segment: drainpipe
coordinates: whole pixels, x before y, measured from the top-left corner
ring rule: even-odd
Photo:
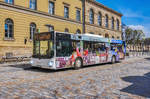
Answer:
[[[83,20],[82,25],[82,34],[86,33],[85,32],[85,0],[82,0],[82,22]]]

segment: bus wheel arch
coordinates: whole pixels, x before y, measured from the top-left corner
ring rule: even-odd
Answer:
[[[78,69],[82,67],[83,65],[83,59],[81,57],[77,57],[74,64],[74,69]]]

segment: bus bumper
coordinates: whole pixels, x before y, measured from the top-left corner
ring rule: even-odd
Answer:
[[[32,58],[30,62],[31,66],[36,67],[50,69],[56,69],[55,64],[55,63],[54,59],[42,59]]]

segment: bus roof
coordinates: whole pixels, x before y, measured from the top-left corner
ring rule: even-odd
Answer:
[[[117,40],[113,39],[105,38],[103,36],[92,34],[87,33],[83,34],[77,34],[65,32],[53,31],[54,32],[57,33],[67,34],[70,35],[71,39],[74,40],[78,40],[91,41],[99,42],[103,42],[108,43],[106,42],[110,43],[123,44],[123,41],[121,40]],[[41,38],[43,37],[43,38],[44,40],[45,38],[43,36],[44,36],[44,34],[46,34],[48,35],[50,33],[53,33],[51,32],[42,32],[44,33],[35,34],[38,35],[42,36]]]
[[[109,42],[108,38],[104,38],[103,36],[92,34],[82,34],[82,40],[88,41],[92,41],[103,42]]]

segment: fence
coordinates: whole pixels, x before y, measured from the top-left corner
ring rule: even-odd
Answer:
[[[127,46],[127,51],[126,56],[130,57],[143,56],[150,56],[150,45],[144,45],[146,44],[142,45],[137,45],[131,44]]]

